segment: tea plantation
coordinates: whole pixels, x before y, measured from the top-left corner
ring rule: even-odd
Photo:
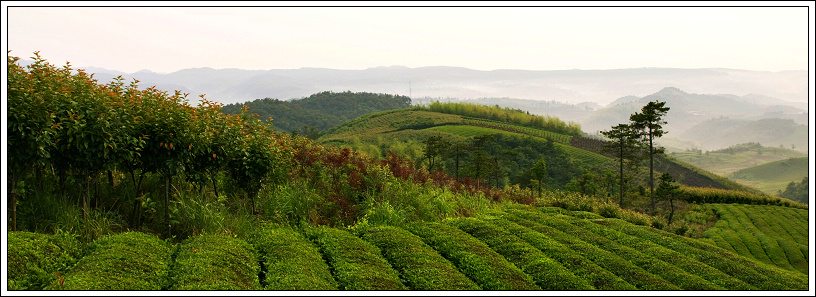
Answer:
[[[509,204],[476,216],[448,219],[441,222],[415,222],[400,227],[359,224],[351,228],[305,227],[301,229],[268,225],[246,238],[212,234],[197,235],[175,244],[144,233],[130,232],[103,237],[86,246],[64,234],[50,235],[22,232],[9,232],[9,273],[9,290],[402,290],[546,290],[559,291],[592,290],[704,290],[807,290],[807,212],[778,206],[711,204],[721,218],[706,234],[707,239],[693,239],[618,219],[589,216],[584,212],[516,204]],[[751,215],[771,210],[773,215]]]

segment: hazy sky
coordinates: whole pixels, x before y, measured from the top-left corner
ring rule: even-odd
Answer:
[[[606,8],[596,7],[460,7],[314,8],[248,7],[238,8],[191,7],[114,7],[100,8],[78,7],[51,8],[41,7],[7,7],[7,49],[12,55],[27,59],[35,51],[55,65],[64,65],[66,60],[77,66],[92,66],[131,72],[147,69],[162,73],[197,67],[257,69],[292,69],[306,67],[353,69],[398,65],[411,67],[434,66],[458,66],[481,70],[508,69],[548,70],[577,69],[606,69],[652,67],[697,68],[728,68],[769,71],[808,69],[809,7],[750,8],[746,7],[663,7],[659,8],[627,7]],[[2,5],[33,5],[37,3],[16,3],[12,1]],[[796,5],[810,5],[805,2],[787,2]]]

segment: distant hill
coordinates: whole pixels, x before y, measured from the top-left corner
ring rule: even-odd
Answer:
[[[763,146],[758,143],[745,143],[718,150],[705,152],[700,151],[696,152],[679,152],[671,153],[672,156],[680,160],[719,175],[726,176],[736,171],[777,161],[793,158],[797,158],[806,157],[807,155],[801,152],[793,150],[789,148],[769,147]]]
[[[808,148],[808,126],[795,123],[793,120],[775,118],[755,120],[721,118],[708,120],[696,124],[684,132],[680,133],[679,138],[690,140],[703,144],[703,148],[709,149],[716,148],[722,148],[737,144],[749,142],[756,142],[765,146],[784,147],[806,152]]]
[[[728,178],[743,184],[749,185],[769,194],[777,194],[777,191],[784,191],[786,186],[792,181],[801,182],[802,178],[808,175],[808,157],[794,158],[777,161],[737,171],[728,176]]]
[[[808,99],[807,70],[770,72],[723,69],[640,68],[603,70],[556,70],[538,71],[509,69],[486,71],[457,67],[438,66],[413,68],[398,66],[353,70],[314,68],[257,70],[198,68],[185,69],[166,74],[143,71],[129,74],[95,67],[78,67],[91,69],[102,84],[121,74],[127,82],[136,77],[144,87],[156,86],[167,91],[178,90],[189,93],[191,100],[197,100],[199,94],[206,94],[209,100],[229,104],[264,98],[288,99],[305,97],[323,91],[341,92],[345,91],[396,94],[414,98],[425,97],[443,98],[448,97],[467,99],[505,97],[570,103],[593,102],[603,105],[625,96],[645,96],[668,86],[692,92],[708,94],[735,94],[740,95],[757,94],[780,99],[775,104],[792,105],[800,108]],[[31,61],[21,60],[22,66]]]
[[[271,116],[273,125],[276,129],[286,132],[291,132],[295,130],[302,132],[308,128],[323,131],[363,115],[375,112],[410,107],[411,99],[405,96],[359,92],[355,93],[350,91],[338,93],[327,91],[311,95],[306,98],[288,101],[267,98],[259,99],[242,104],[230,104],[222,107],[222,112],[229,114],[238,114],[243,106],[247,104],[250,113],[258,114],[260,119],[265,120]]]

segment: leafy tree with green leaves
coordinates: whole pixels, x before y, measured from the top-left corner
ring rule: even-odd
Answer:
[[[637,112],[630,116],[631,125],[639,134],[644,142],[648,141],[650,166],[650,175],[649,180],[652,214],[654,214],[655,210],[654,183],[654,156],[663,153],[663,148],[654,148],[654,139],[663,136],[666,132],[662,129],[662,125],[666,124],[664,117],[670,108],[665,106],[666,102],[652,101],[643,107],[640,113]]]
[[[424,142],[423,153],[424,158],[428,163],[428,171],[433,173],[434,166],[441,162],[438,160],[445,154],[447,149],[450,145],[448,141],[440,136],[436,135],[428,137]]]
[[[542,189],[542,185],[547,174],[546,169],[546,161],[541,157],[534,165],[531,169],[531,173],[534,178],[537,185],[538,195],[540,199],[541,197]]]
[[[778,196],[796,201],[802,203],[809,204],[809,200],[808,191],[809,184],[808,177],[806,176],[798,183],[794,181],[790,182],[786,187],[785,192],[779,191]]]
[[[660,177],[660,182],[656,191],[655,195],[661,200],[665,200],[669,202],[670,207],[670,211],[667,224],[671,225],[675,209],[674,200],[682,199],[683,195],[685,195],[685,192],[681,191],[680,187],[669,173],[663,173]]]
[[[625,185],[624,164],[626,163],[635,168],[639,162],[639,155],[641,143],[639,140],[640,135],[633,125],[627,124],[619,124],[606,131],[599,132],[610,140],[604,144],[603,150],[609,152],[614,153],[619,162],[619,170],[618,174],[619,180],[619,205],[623,207],[623,202],[625,190]]]

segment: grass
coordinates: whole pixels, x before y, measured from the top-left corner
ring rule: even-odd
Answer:
[[[258,252],[263,268],[264,278],[262,282],[263,288],[267,290],[337,290],[337,284],[332,276],[328,266],[317,248],[311,242],[298,232],[288,227],[279,227],[275,228],[263,228],[251,236],[248,240]]]
[[[408,290],[399,278],[399,274],[382,256],[377,247],[355,236],[350,232],[335,228],[323,227],[318,227],[305,232],[307,236],[316,243],[329,266],[338,284],[338,288],[342,290]]]
[[[189,238],[178,245],[178,249],[171,278],[171,284],[170,289],[175,290],[257,290],[261,288],[258,276],[260,271],[259,263],[253,247],[244,240],[229,236],[214,234],[204,234]]]
[[[790,182],[799,182],[804,177],[808,175],[808,167],[809,163],[807,157],[802,157],[776,161],[760,165],[739,170],[728,175],[728,178],[740,183],[756,188],[767,194],[775,195],[779,191],[784,191]]]
[[[403,229],[391,226],[369,227],[363,234],[362,238],[379,247],[384,256],[400,274],[401,278],[411,290],[480,290],[481,288],[454,267],[452,263],[440,255],[432,248],[423,242],[421,238]]]
[[[90,245],[89,253],[78,262],[65,276],[62,284],[57,283],[47,286],[46,290],[159,290],[165,288],[168,274],[170,269],[172,249],[171,245],[155,236],[139,232],[127,232],[119,234],[106,236],[96,240]]]
[[[524,274],[521,270],[499,254],[492,250],[484,243],[455,227],[445,224],[434,222],[420,222],[410,224],[405,228],[417,235],[427,244],[455,265],[458,270],[470,278],[484,290],[540,290],[528,274]]]

